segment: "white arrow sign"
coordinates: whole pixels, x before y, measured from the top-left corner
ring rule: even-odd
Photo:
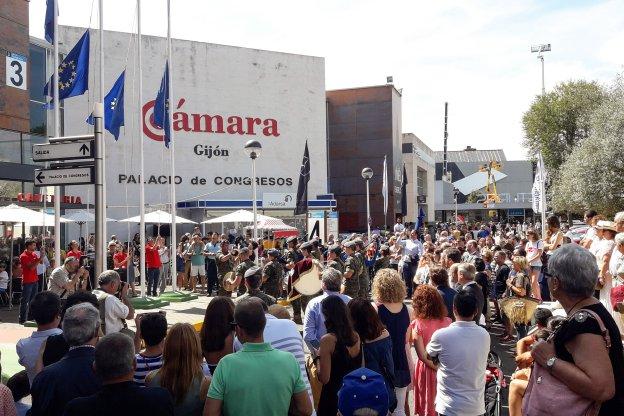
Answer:
[[[33,161],[37,162],[46,161],[68,160],[81,159],[88,159],[94,157],[94,140],[87,141],[66,143],[58,143],[33,145],[32,151]]]
[[[92,184],[95,178],[93,166],[89,166],[87,167],[66,168],[50,169],[39,169],[35,170],[35,175],[34,182],[35,186],[48,186],[67,185],[88,184]]]

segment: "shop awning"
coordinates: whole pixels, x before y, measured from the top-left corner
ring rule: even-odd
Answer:
[[[54,226],[54,215],[44,213],[27,208],[19,206],[15,204],[12,204],[4,207],[0,207],[0,222],[13,223],[25,223],[29,226],[46,226],[50,227]],[[62,217],[60,219],[62,223],[70,222]]]

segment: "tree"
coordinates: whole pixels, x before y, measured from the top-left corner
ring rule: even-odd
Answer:
[[[525,135],[524,144],[532,155],[541,152],[547,169],[551,172],[556,172],[580,141],[586,138],[590,133],[590,119],[593,112],[604,101],[606,93],[596,82],[589,82],[581,80],[565,82],[558,85],[551,91],[542,96],[536,97],[528,111],[524,114],[522,122]]]
[[[624,155],[621,149],[624,142],[624,83],[621,77],[618,77],[600,106],[593,113],[590,118],[590,133],[570,154],[559,170],[552,183],[552,200],[555,210],[568,210],[578,213],[591,208],[606,216],[612,216],[617,212],[624,209]]]

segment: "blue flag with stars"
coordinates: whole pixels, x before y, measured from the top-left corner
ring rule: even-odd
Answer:
[[[89,30],[87,30],[59,66],[58,70],[59,84],[59,99],[63,100],[67,98],[84,94],[88,89],[89,55],[89,47],[90,43]],[[47,109],[53,108],[55,99],[53,98],[54,90],[52,87],[53,77],[46,84],[44,90],[44,95],[52,98],[50,103],[45,105]]]
[[[107,130],[118,140],[120,131],[120,127],[124,125],[124,95],[125,73],[125,69],[120,75],[115,83],[104,99],[104,113],[105,129]],[[94,123],[93,114],[85,121],[89,124],[93,125]]]
[[[169,73],[168,62],[167,60],[164,74],[161,83],[155,102],[153,116],[154,124],[158,127],[164,129],[164,143],[167,148],[169,148],[171,137],[171,129],[169,117],[169,111],[170,107],[169,102]]]
[[[44,24],[45,38],[49,43],[53,44],[55,35],[54,30],[54,4],[55,0],[46,0],[46,9],[45,20]]]

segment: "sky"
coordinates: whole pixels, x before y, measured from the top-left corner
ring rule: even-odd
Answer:
[[[508,160],[524,159],[522,115],[541,91],[541,67],[536,55],[529,52],[532,44],[550,43],[553,51],[545,53],[545,82],[547,91],[560,82],[580,79],[595,80],[605,85],[624,69],[624,7],[621,0],[454,0],[425,1],[421,0],[319,0],[306,2],[279,0],[172,0],[172,37],[198,41],[325,57],[327,90],[385,84],[387,76],[393,76],[395,86],[402,91],[402,131],[414,133],[434,150],[441,150],[443,145],[444,101],[449,103],[449,150],[460,150],[469,145],[478,149],[503,148]],[[97,28],[97,0],[59,0],[59,24]],[[132,0],[104,0],[104,29],[128,32],[136,30],[136,2]],[[148,35],[167,36],[166,0],[142,0],[142,33]],[[30,0],[30,35],[42,38],[46,0]]]

